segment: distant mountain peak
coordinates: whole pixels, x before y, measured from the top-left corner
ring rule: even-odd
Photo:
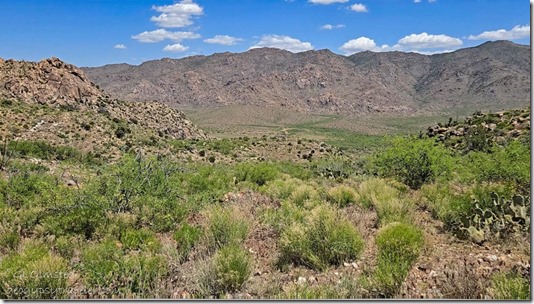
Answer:
[[[423,109],[433,111],[445,108],[466,106],[484,108],[487,104],[528,103],[530,99],[530,54],[529,47],[505,41],[487,42],[479,46],[431,56],[416,53],[398,52],[374,52],[366,51],[347,56],[336,54],[326,49],[296,53],[274,48],[255,48],[242,53],[221,53],[208,56],[188,57],[170,62],[159,60],[126,69],[98,68],[85,69],[89,77],[114,97],[138,101],[157,100],[173,105],[213,106],[232,105],[284,106],[300,111],[322,113],[353,113],[386,112],[411,113]]]

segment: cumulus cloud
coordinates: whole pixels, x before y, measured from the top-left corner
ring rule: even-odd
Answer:
[[[363,4],[361,4],[357,3],[359,4],[354,4],[350,6],[349,7],[350,10],[357,12],[368,12],[367,7]]]
[[[315,4],[327,5],[335,3],[345,3],[349,1],[350,0],[308,0],[308,2]]]
[[[197,16],[203,15],[203,8],[196,3],[192,0],[182,0],[181,2],[170,5],[160,6],[153,6],[152,9],[162,14],[158,16],[153,16],[150,20],[154,22],[158,25],[165,28],[175,28],[188,26],[193,24],[192,17]]]
[[[243,41],[243,39],[234,37],[227,35],[217,35],[213,37],[208,39],[205,39],[204,42],[207,43],[214,44],[229,45],[227,46],[234,45],[239,41]]]
[[[174,32],[168,31],[164,29],[159,29],[152,31],[146,31],[141,33],[137,35],[132,36],[132,38],[140,42],[145,43],[155,43],[160,42],[166,40],[170,40],[174,42],[180,42],[185,39],[192,39],[201,38],[200,34],[192,32]]]
[[[416,49],[414,50],[423,49],[449,48],[451,48],[460,46],[464,43],[460,39],[452,37],[445,35],[430,35],[424,32],[420,34],[413,34],[406,36],[398,41],[398,44],[403,47],[410,49]]]
[[[346,26],[342,24],[335,25],[327,24],[324,25],[320,27],[320,28],[324,30],[329,30],[343,28]]]
[[[524,38],[529,37],[530,33],[530,25],[526,25],[522,26],[518,25],[509,30],[500,29],[495,31],[486,31],[478,35],[471,35],[466,39],[471,40],[512,40]]]
[[[363,51],[385,52],[386,51],[401,51],[414,52],[424,54],[432,54],[450,52],[454,51],[456,47],[460,46],[464,43],[460,39],[444,35],[430,35],[426,33],[419,34],[411,34],[400,39],[396,44],[392,46],[385,44],[379,46],[373,39],[366,37],[361,37],[348,41],[339,48],[348,55]]]
[[[353,54],[357,52],[364,51],[373,51],[377,52],[384,51],[392,51],[397,47],[391,47],[387,45],[378,46],[373,39],[366,37],[358,37],[360,38],[350,40],[341,46],[340,49],[348,55]]]
[[[288,36],[276,35],[263,35],[259,43],[249,48],[252,49],[257,48],[268,47],[277,48],[287,50],[294,53],[306,51],[311,50],[314,48],[311,43],[307,42],[303,42],[297,39]]]
[[[117,44],[113,47],[116,49],[126,49],[127,47],[123,44]]]
[[[171,45],[164,46],[163,51],[172,52],[176,52],[174,53],[186,51],[189,48],[186,46],[184,46],[178,43]]]

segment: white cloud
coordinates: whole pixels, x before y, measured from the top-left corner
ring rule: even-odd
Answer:
[[[189,48],[187,47],[182,45],[178,43],[176,44],[164,46],[163,51],[172,52],[182,52],[187,50]]]
[[[335,25],[327,24],[324,25],[320,27],[320,28],[324,30],[329,30],[343,28],[346,26],[342,24]]]
[[[287,50],[291,52],[301,52],[311,50],[314,48],[312,44],[308,42],[303,42],[297,39],[288,36],[276,35],[263,35],[259,43],[249,48],[252,49],[257,48],[268,47],[277,48]]]
[[[406,36],[398,41],[398,43],[401,47],[418,50],[419,49],[428,49],[447,48],[451,48],[459,46],[463,44],[462,40],[452,37],[445,35],[430,35],[424,32],[420,34],[413,34]]]
[[[374,52],[392,51],[397,49],[400,47],[397,45],[391,48],[389,45],[385,44],[381,46],[378,46],[373,39],[366,37],[358,37],[360,38],[350,40],[341,46],[340,49],[348,55],[354,54],[354,53],[362,51],[376,51]]]
[[[416,3],[420,3],[422,1],[420,0],[415,0],[412,2]]]
[[[162,14],[158,16],[153,16],[150,20],[154,22],[158,25],[165,28],[173,28],[184,27],[193,24],[193,21],[191,20],[192,16],[198,16],[203,15],[203,8],[196,3],[192,0],[183,0],[180,2],[172,5],[158,6],[154,6],[151,8]]]
[[[400,39],[395,45],[391,46],[386,44],[379,46],[373,39],[366,37],[361,37],[348,41],[339,48],[348,55],[363,51],[383,52],[390,51],[398,51],[413,52],[430,55],[431,54],[451,52],[455,50],[455,48],[462,45],[463,43],[460,39],[444,35],[429,35],[426,33],[413,34]]]
[[[342,45],[340,49],[347,52],[354,52],[368,50],[374,50],[377,46],[374,40],[366,37],[359,37],[361,38],[354,39],[349,41]]]
[[[308,0],[308,2],[315,4],[327,5],[335,3],[345,3],[349,1],[350,0]]]
[[[522,26],[518,25],[509,30],[502,29],[494,31],[487,31],[475,36],[471,35],[467,38],[470,40],[512,40],[524,38],[528,37],[530,34],[530,25],[526,25]]]
[[[227,35],[217,35],[212,38],[206,39],[203,41],[206,43],[214,44],[229,45],[227,46],[234,45],[239,41],[243,41],[243,39],[234,37]]]
[[[117,44],[113,47],[116,49],[126,49],[127,47],[123,44]]]
[[[354,4],[349,7],[350,10],[357,12],[368,12],[367,7],[363,4],[361,4],[357,3],[359,4]]]
[[[164,40],[171,40],[174,42],[180,42],[185,39],[192,39],[201,38],[200,34],[192,32],[174,32],[168,31],[164,29],[159,29],[152,31],[146,31],[141,33],[137,35],[132,36],[132,38],[140,42],[145,43],[155,43],[160,42]]]

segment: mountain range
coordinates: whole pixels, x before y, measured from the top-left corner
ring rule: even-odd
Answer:
[[[411,113],[465,107],[484,109],[489,106],[511,107],[528,105],[530,100],[530,46],[516,44],[508,41],[496,41],[447,53],[428,55],[400,52],[362,52],[349,56],[338,55],[328,50],[309,51],[296,53],[270,48],[252,49],[243,53],[219,53],[208,56],[193,56],[180,59],[164,59],[148,61],[139,65],[119,64],[82,68],[89,79],[115,98],[133,101],[159,101],[175,107],[208,107],[228,105],[250,105],[283,107],[304,112],[361,114],[374,112]]]

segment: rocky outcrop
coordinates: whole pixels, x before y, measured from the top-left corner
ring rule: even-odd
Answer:
[[[73,65],[65,63],[57,58],[53,57],[48,59],[43,60],[38,63],[10,60],[0,60],[0,97],[35,102],[42,104],[62,106],[77,106],[81,104],[90,104],[95,102],[99,99],[108,98],[102,91],[88,80],[83,71]]]
[[[133,137],[142,138],[141,134],[154,134],[159,138],[182,139],[201,139],[206,138],[206,134],[185,117],[184,113],[166,105],[155,102],[143,103],[122,101],[111,98],[87,78],[82,70],[73,65],[65,63],[57,58],[44,59],[38,63],[0,59],[0,102],[8,101],[2,110],[5,122],[0,129],[0,135],[10,137],[8,126],[18,126],[20,122],[24,122],[17,129],[17,138],[38,139],[54,142],[54,137],[47,133],[61,134],[59,138],[65,138],[69,134],[81,134],[80,125],[86,126],[100,124],[92,129],[85,137],[95,143],[118,140],[113,136],[119,126],[128,130],[135,130],[138,134]],[[15,103],[25,103],[24,109],[29,109],[33,106],[38,104],[53,108],[52,114],[21,113],[13,108]],[[12,124],[8,124],[10,120],[14,120]],[[72,141],[80,141],[74,137]],[[96,131],[101,132],[96,136]]]

